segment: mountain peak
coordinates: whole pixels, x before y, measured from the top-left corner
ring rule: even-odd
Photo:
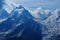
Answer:
[[[18,6],[20,7],[15,7],[18,9],[25,8],[21,5]]]
[[[4,9],[0,12],[0,19],[3,19],[8,17],[9,13]]]

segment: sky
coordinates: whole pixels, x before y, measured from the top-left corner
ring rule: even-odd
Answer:
[[[18,4],[20,4],[28,8],[30,8],[34,9],[40,7],[44,9],[52,9],[50,10],[56,9],[60,9],[60,0],[5,0],[9,3],[10,2],[14,2]]]

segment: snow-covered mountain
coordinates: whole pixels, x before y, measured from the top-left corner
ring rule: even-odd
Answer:
[[[0,40],[4,40],[5,39],[6,40],[56,40],[54,39],[54,35],[57,36],[55,35],[60,35],[60,9],[57,9],[53,11],[49,10],[44,10],[41,8],[37,8],[36,10],[32,11],[30,11],[26,9],[21,5],[18,5],[14,3],[9,6],[7,4],[4,9],[0,12]],[[6,8],[6,6],[7,6],[7,7]],[[11,7],[11,8],[10,9],[10,7]],[[3,39],[3,38],[4,38],[4,39]]]
[[[4,40],[6,39],[7,40],[16,40],[14,39],[19,40],[35,40],[40,39],[38,40],[43,39],[41,37],[42,33],[41,35],[41,30],[42,24],[38,23],[37,22],[33,20],[33,17],[29,11],[24,8],[24,7],[20,5],[20,6],[13,9],[12,11],[9,15],[8,19],[1,23],[0,24],[0,32],[2,36],[3,37],[0,37]],[[3,34],[2,35],[2,33],[3,33]],[[4,38],[5,39],[3,39],[3,38]]]
[[[40,18],[39,19],[43,20],[51,15],[51,11],[49,10],[44,10],[41,8],[37,8],[36,10],[32,11],[31,10],[31,14],[36,18]]]
[[[48,10],[44,10],[40,8],[37,8],[37,10],[31,12],[32,14],[33,17],[34,15],[34,20],[37,22],[43,24],[41,25],[45,25],[42,27],[42,34],[45,36],[41,39],[46,40],[48,40],[46,39],[51,40],[49,39],[54,40],[50,38],[54,35],[55,35],[55,36],[60,34],[60,30],[59,32],[60,28],[60,9],[57,9],[53,11]]]
[[[51,15],[46,19],[42,21],[36,20],[39,22],[44,25],[45,25],[45,27],[43,26],[42,30],[43,28],[42,33],[46,35],[47,36],[43,37],[43,40],[47,40],[48,39],[49,40],[50,37],[50,40],[53,35],[57,36],[55,35],[60,35],[60,17],[59,13],[60,15],[60,10],[54,10],[54,11],[50,13],[53,15]],[[52,40],[54,40],[53,38]],[[47,30],[46,31],[46,29],[47,29]]]

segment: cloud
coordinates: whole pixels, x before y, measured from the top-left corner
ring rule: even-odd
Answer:
[[[48,9],[52,10],[58,8],[60,8],[60,0],[6,0],[6,4],[7,4],[9,8],[8,7],[9,11],[11,8],[12,10],[11,3],[20,4],[27,8],[28,9],[35,9],[39,7],[42,7],[44,9]]]
[[[49,9],[56,8],[60,8],[59,4],[60,6],[60,1],[59,3],[60,0],[48,0],[50,1],[46,0],[21,0],[17,3],[21,2],[19,3],[22,4],[27,7],[32,7],[30,8],[34,7],[32,8],[37,7],[43,6],[41,7],[45,8],[51,8]]]
[[[7,0],[5,1],[6,5],[4,7],[5,11],[6,9],[9,14],[15,7],[19,6],[15,1],[11,0]]]

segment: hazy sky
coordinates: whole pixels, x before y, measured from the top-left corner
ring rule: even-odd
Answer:
[[[19,4],[21,4],[26,7],[29,8],[35,8],[40,7],[46,9],[53,9],[60,8],[60,0],[9,0]],[[9,2],[8,1],[8,3],[9,3]]]

